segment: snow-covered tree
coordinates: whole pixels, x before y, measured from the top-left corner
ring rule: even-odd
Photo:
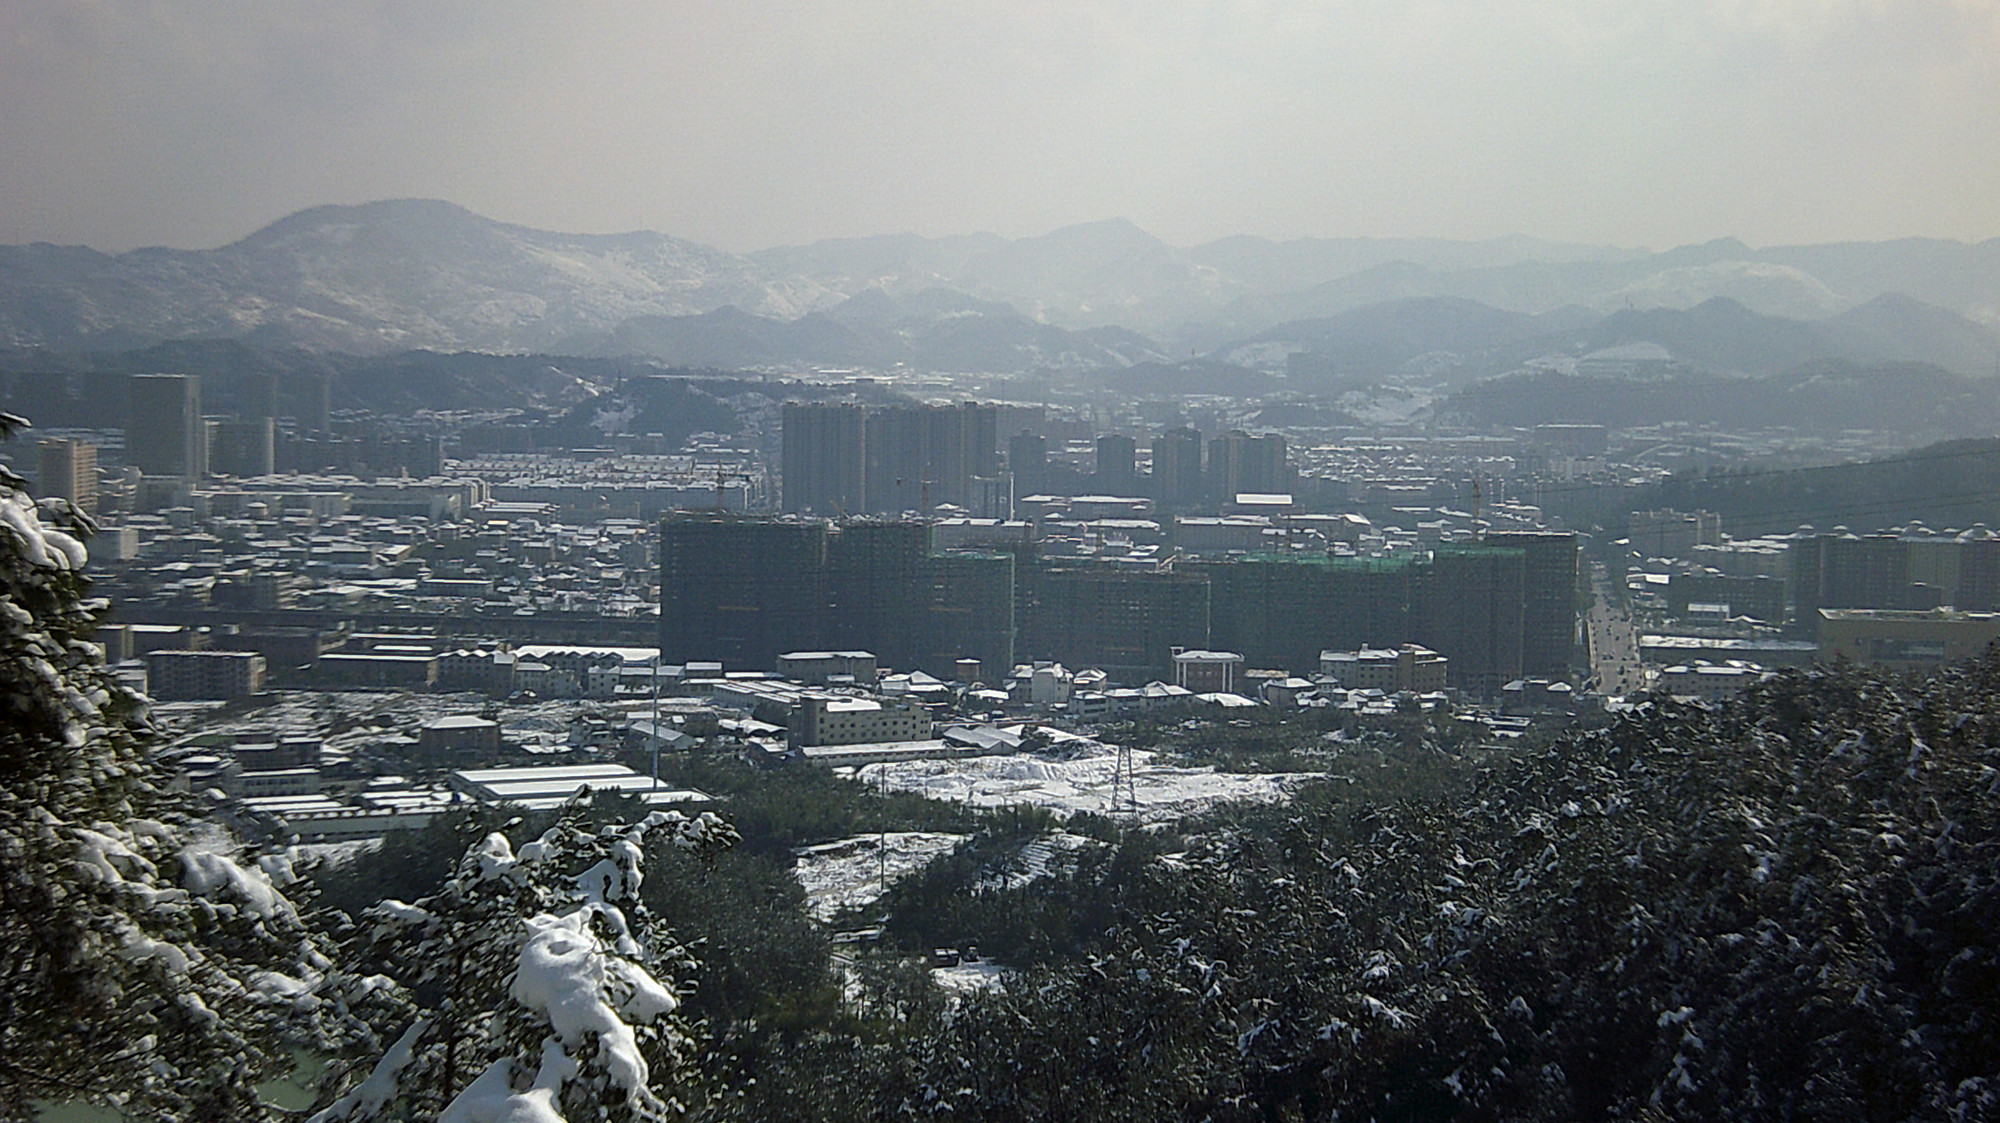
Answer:
[[[680,1109],[670,1073],[685,1057],[686,1033],[674,1015],[679,1003],[663,974],[684,964],[682,952],[638,896],[648,844],[704,851],[732,844],[736,832],[711,812],[690,818],[673,811],[655,811],[637,823],[590,830],[582,807],[573,807],[548,831],[517,849],[503,832],[490,833],[473,845],[440,891],[411,904],[387,899],[366,913],[355,956],[370,957],[414,994],[422,1009],[362,1080],[314,1117],[314,1123],[350,1123],[363,1119],[434,1117],[442,1123],[547,1123],[664,1119]]]
[[[140,1117],[256,1119],[266,1113],[253,1088],[258,1080],[291,1063],[291,1045],[323,1040],[347,1018],[349,996],[282,889],[292,876],[281,855],[255,860],[164,792],[146,753],[153,734],[144,699],[119,684],[90,637],[104,605],[86,597],[86,520],[60,500],[33,501],[20,478],[0,468],[0,1119],[30,1119],[38,1102],[79,1100],[113,1105]],[[0,414],[0,436],[25,424]]]
[[[990,890],[989,917],[1043,899],[1099,925],[1069,929],[1082,950],[1012,977],[1005,993],[966,1000],[876,1049],[813,1052],[759,1089],[767,1104],[810,1087],[852,1118],[948,1118],[956,1121],[1373,1119],[2000,1120],[2000,648],[1981,659],[1909,678],[1843,667],[1779,676],[1718,707],[1655,698],[1599,728],[1570,732],[1546,747],[1486,755],[1464,785],[1412,799],[1384,790],[1356,799],[1347,784],[1306,787],[1288,805],[1228,807],[1187,823],[1169,859],[1149,831],[1028,886]],[[844,1066],[839,1082],[822,1077],[829,1055]]]

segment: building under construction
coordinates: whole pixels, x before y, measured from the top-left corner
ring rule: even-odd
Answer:
[[[692,512],[669,515],[661,524],[661,647],[665,661],[718,660],[731,667],[770,670],[783,652],[816,649],[873,651],[883,666],[951,674],[960,658],[978,659],[984,666],[1011,667],[1014,657],[1014,558],[1006,554],[935,552],[930,523],[910,520],[775,518]]]
[[[1575,537],[1567,534],[1493,536],[1480,545],[1444,545],[1429,554],[1398,558],[1344,558],[1305,554],[1263,554],[1142,571],[1074,561],[1041,561],[1026,541],[1011,552],[938,552],[931,524],[920,520],[777,518],[707,512],[670,514],[661,524],[661,646],[668,662],[711,659],[744,669],[773,669],[781,652],[803,650],[867,650],[885,666],[953,676],[962,658],[996,669],[1035,659],[1098,667],[1128,682],[1167,674],[1174,649],[1222,649],[1243,654],[1252,666],[1295,670],[1317,666],[1320,651],[1419,643],[1449,658],[1453,686],[1488,695],[1525,674],[1562,675],[1568,668],[1575,629]]]
[[[1323,650],[1392,646],[1411,637],[1411,611],[1419,569],[1411,558],[1333,558],[1315,554],[1262,553],[1235,559],[1186,563],[1189,572],[1202,574],[1211,584],[1211,646],[1244,654],[1251,666],[1263,668],[1311,668]]]
[[[1417,580],[1409,638],[1448,657],[1450,682],[1456,687],[1481,696],[1493,696],[1508,683],[1522,677],[1525,631],[1527,623],[1526,551],[1520,547],[1474,546],[1442,546],[1436,549]]]
[[[1252,667],[1294,668],[1315,666],[1319,651],[1388,648],[1414,641],[1449,657],[1452,685],[1484,695],[1525,674],[1564,675],[1569,668],[1575,633],[1576,536],[1553,533],[1488,537],[1481,545],[1444,545],[1426,556],[1363,558],[1271,553],[1185,564],[1189,572],[1205,576],[1211,587],[1210,647],[1243,653]]]
[[[772,668],[781,652],[830,646],[822,641],[828,606],[826,590],[828,524],[821,520],[748,517],[718,512],[686,512],[665,517],[660,528],[661,599],[660,642],[664,661],[717,660],[734,667]]]
[[[1482,539],[1484,546],[1523,549],[1523,593],[1522,672],[1528,675],[1558,678],[1566,673],[1575,660],[1578,647],[1577,608],[1579,577],[1579,546],[1574,532],[1527,531],[1523,532],[1488,532]]]
[[[1211,614],[1209,581],[1201,574],[1123,570],[1085,564],[1076,566],[1034,566],[1024,579],[1020,620],[1020,647],[1029,658],[1104,669],[1113,676],[1130,682],[1166,672],[1175,649],[1207,647]]]

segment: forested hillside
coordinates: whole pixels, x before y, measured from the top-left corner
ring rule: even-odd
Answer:
[[[1428,799],[1353,799],[1351,783],[1327,784],[1292,805],[1219,815],[1178,836],[1135,831],[1106,852],[1089,852],[1055,883],[985,891],[984,912],[1003,913],[1055,896],[1083,918],[1072,945],[1015,979],[1004,997],[905,1003],[888,1041],[826,1034],[801,1040],[753,1093],[765,1110],[827,1118],[925,1117],[970,1119],[1991,1118],[2000,1108],[2000,838],[1999,661],[1992,660],[1919,683],[1844,671],[1783,677],[1721,711],[1655,701],[1614,725],[1481,770],[1461,792]]]

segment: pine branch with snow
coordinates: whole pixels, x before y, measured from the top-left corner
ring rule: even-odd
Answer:
[[[147,751],[155,736],[143,699],[118,683],[91,637],[104,604],[86,598],[87,521],[60,501],[33,502],[19,477],[0,471],[0,1119],[28,1119],[36,1101],[89,1100],[144,1117],[257,1119],[266,1114],[253,1085],[291,1063],[291,1045],[323,1042],[339,1034],[356,993],[348,993],[282,889],[293,878],[281,859],[256,860],[163,791]],[[23,424],[0,416],[0,436]]]
[[[733,844],[736,833],[713,813],[654,812],[638,823],[589,829],[582,807],[573,807],[548,831],[517,849],[504,833],[494,831],[473,844],[440,892],[413,903],[388,900],[367,911],[356,954],[371,958],[415,995],[424,1012],[363,1079],[315,1117],[313,1123],[338,1123],[413,1115],[460,1123],[505,1119],[549,1123],[664,1119],[683,1107],[674,1090],[689,1045],[669,976],[687,966],[685,955],[638,897],[648,845],[705,851]]]

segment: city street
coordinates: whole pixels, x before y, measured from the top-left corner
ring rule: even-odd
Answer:
[[[1609,696],[1623,696],[1645,690],[1649,684],[1641,658],[1636,629],[1624,608],[1620,593],[1601,564],[1593,562],[1591,566],[1594,601],[1586,622],[1592,670],[1598,681],[1598,691]]]

